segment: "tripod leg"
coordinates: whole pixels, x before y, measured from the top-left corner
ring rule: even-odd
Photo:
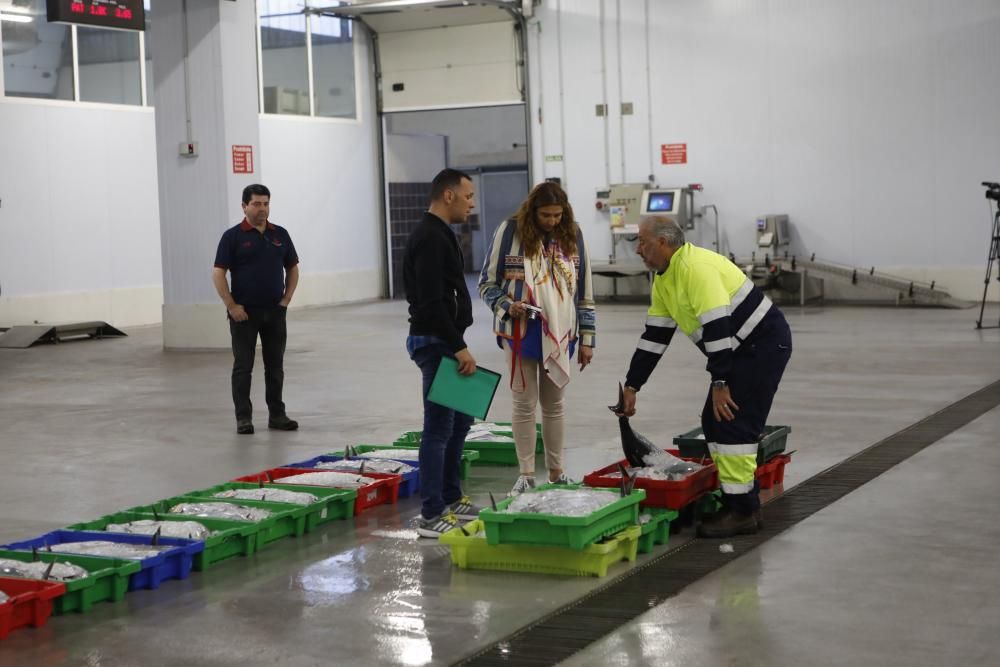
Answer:
[[[992,232],[991,242],[984,283],[984,291],[981,303],[980,314],[976,324],[976,329],[983,329],[982,325],[986,301],[994,262],[998,262],[998,271],[997,280],[1000,281],[1000,209],[999,207],[994,217]],[[998,328],[1000,328],[1000,322],[998,322]]]

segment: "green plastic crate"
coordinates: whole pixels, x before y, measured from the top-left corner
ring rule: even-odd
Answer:
[[[505,441],[491,442],[472,440],[467,440],[464,445],[464,452],[474,451],[478,453],[477,463],[484,465],[497,465],[514,466],[518,465],[516,449],[513,439]],[[411,432],[404,435],[405,437],[395,441],[393,447],[419,447],[421,432]]]
[[[418,461],[419,443],[412,444],[380,445],[361,444],[352,446],[359,453],[366,453],[378,450],[391,449],[399,449],[406,450],[406,453],[400,453],[398,458],[405,460]],[[472,463],[480,458],[480,453],[476,450],[465,450],[462,454],[460,474],[460,479],[464,480],[468,478],[471,473],[471,469]],[[344,452],[342,450],[325,454],[332,456],[343,456]]]
[[[789,426],[779,426],[765,426],[765,433],[759,441],[757,461],[758,467],[786,450],[787,437],[791,430]],[[681,457],[690,458],[696,458],[709,457],[709,451],[705,439],[701,437],[703,433],[702,428],[698,427],[674,438],[672,443],[678,447]]]
[[[650,520],[645,523],[640,523],[641,531],[638,546],[638,553],[650,553],[656,545],[668,545],[671,523],[677,519],[679,513],[674,510],[665,510],[660,512],[654,512],[644,511],[643,514],[650,516]]]
[[[570,517],[531,513],[507,513],[503,511],[515,498],[509,498],[497,504],[497,511],[486,509],[481,511],[480,518],[485,524],[487,542],[491,545],[510,544],[549,545],[581,550],[605,536],[614,534],[637,524],[639,504],[645,497],[645,490],[636,489],[628,496],[619,498],[613,503],[587,516],[581,517]],[[582,484],[562,485],[545,484],[525,493],[533,493],[551,488],[568,489],[584,488]],[[592,489],[618,495],[619,490]]]
[[[491,422],[498,426],[503,427],[511,427],[494,430],[493,433],[500,435],[505,435],[513,437],[512,422]],[[540,423],[536,423],[536,453],[544,453],[544,441],[542,435],[542,428]]]
[[[465,443],[465,451],[478,451],[482,454],[477,463],[489,465],[517,465],[518,463],[515,447],[513,441],[513,431],[509,429],[498,429],[491,432],[497,435],[509,437],[509,442],[486,442],[468,439]],[[393,446],[419,445],[422,435],[422,431],[412,431],[404,433],[394,441]],[[536,453],[544,453],[544,443],[541,432],[541,425],[536,423]],[[507,427],[511,426],[511,422],[491,422],[498,426]]]
[[[486,527],[481,519],[464,525],[467,535],[458,528],[450,530],[439,538],[440,543],[450,546],[452,562],[460,568],[522,572],[558,575],[587,576],[605,577],[609,566],[622,560],[635,561],[641,530],[639,526],[630,526],[604,542],[590,545],[580,551],[551,546],[501,545],[490,545],[482,534]]]
[[[65,582],[66,594],[53,600],[53,610],[56,615],[75,611],[86,612],[98,601],[120,601],[127,591],[130,576],[140,571],[142,567],[141,561],[45,552],[39,551],[36,559],[47,563],[57,561],[70,563],[88,570],[90,576],[78,580]],[[0,557],[31,563],[35,558],[31,551],[0,550]]]
[[[210,501],[215,502],[223,502],[270,510],[272,515],[258,522],[246,522],[260,524],[260,529],[257,534],[257,550],[273,541],[290,536],[302,536],[306,529],[306,517],[310,512],[310,507],[289,504],[258,501],[248,501],[232,499],[211,499],[200,496],[183,495],[158,501],[151,504],[130,508],[125,511],[163,515],[168,514],[170,508],[179,503],[190,503]]]
[[[257,547],[257,537],[260,527],[254,523],[219,519],[194,517],[171,514],[161,514],[157,516],[151,513],[143,513],[126,511],[104,516],[92,521],[67,526],[67,530],[90,531],[104,531],[107,525],[115,523],[124,523],[140,520],[197,521],[215,533],[206,539],[204,551],[194,555],[193,568],[197,571],[202,571],[211,565],[234,556],[248,556],[254,553]]]
[[[357,491],[353,489],[346,489],[277,483],[267,485],[272,488],[278,488],[290,491],[309,493],[319,497],[319,502],[305,506],[301,506],[290,503],[274,503],[285,507],[307,507],[305,531],[310,533],[319,526],[335,520],[347,519],[353,516]],[[222,491],[234,489],[257,489],[261,485],[250,482],[228,482],[204,489],[188,492],[186,496],[199,497],[209,500],[226,500],[219,498],[214,498],[213,494]]]

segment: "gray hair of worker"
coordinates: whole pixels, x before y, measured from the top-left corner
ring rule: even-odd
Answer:
[[[671,248],[678,248],[684,245],[685,241],[684,231],[673,217],[665,215],[652,215],[642,217],[641,224],[646,225],[654,236],[665,239]]]

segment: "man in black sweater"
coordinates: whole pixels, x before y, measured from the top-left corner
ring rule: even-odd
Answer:
[[[456,237],[449,225],[465,223],[474,206],[474,187],[469,176],[457,170],[444,169],[432,181],[430,209],[408,238],[403,261],[403,277],[410,318],[410,328],[406,344],[407,352],[423,373],[424,420],[419,455],[420,487],[422,503],[421,515],[417,520],[417,531],[422,536],[435,538],[456,526],[459,519],[476,519],[480,509],[463,494],[460,483],[460,470],[465,438],[474,418],[431,402],[426,398],[442,357],[455,358],[461,375],[470,375],[476,371],[476,362],[463,339],[464,332],[472,323],[471,301],[465,281],[463,257]]]

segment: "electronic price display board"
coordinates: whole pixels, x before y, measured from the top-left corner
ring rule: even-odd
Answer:
[[[141,31],[145,28],[144,4],[142,0],[47,0],[47,17],[49,22],[60,22],[108,28]]]

